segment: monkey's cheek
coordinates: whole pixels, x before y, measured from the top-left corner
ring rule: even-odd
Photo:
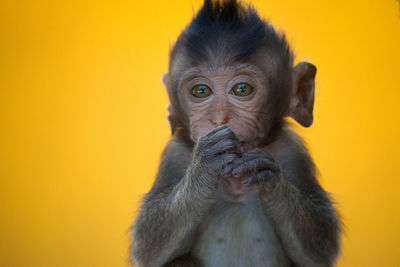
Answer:
[[[202,137],[206,134],[205,133],[204,131],[199,131],[198,129],[194,128],[192,128],[191,132],[191,136],[190,136],[193,142],[198,143],[201,137]]]
[[[248,143],[254,140],[257,136],[257,129],[251,125],[247,124],[244,124],[239,121],[233,121],[227,124],[227,125],[242,143]]]
[[[191,124],[191,126],[190,130],[191,134],[190,136],[193,142],[197,143],[199,140],[201,138],[207,134],[207,133],[215,128],[211,125],[209,125],[205,123],[200,123],[199,122]]]

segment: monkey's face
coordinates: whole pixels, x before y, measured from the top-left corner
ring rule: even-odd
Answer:
[[[264,138],[264,130],[261,123],[263,116],[267,116],[264,111],[268,94],[268,90],[265,79],[265,73],[253,65],[247,64],[231,67],[222,67],[214,69],[203,67],[197,67],[191,68],[184,73],[179,81],[178,90],[178,98],[188,118],[191,136],[191,139],[195,142],[206,133],[218,126],[225,125],[229,127],[238,137],[242,141],[244,148],[251,148],[257,145],[258,142]]]

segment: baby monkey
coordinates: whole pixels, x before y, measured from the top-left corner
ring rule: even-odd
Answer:
[[[290,128],[285,119],[289,116],[306,128],[313,123],[315,65],[303,62],[293,66],[294,57],[284,36],[277,33],[269,23],[260,18],[254,8],[233,0],[217,1],[205,0],[203,6],[179,37],[170,54],[169,72],[163,78],[170,100],[169,119],[173,136],[163,153],[158,173],[152,189],[146,194],[138,216],[132,227],[131,261],[138,266],[192,266],[217,267],[232,266],[255,267],[259,266],[278,267],[295,266],[307,267],[334,266],[340,247],[340,221],[327,193],[322,189],[317,180],[315,166],[302,140]]]

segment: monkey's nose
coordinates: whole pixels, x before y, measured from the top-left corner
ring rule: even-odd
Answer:
[[[226,116],[216,116],[212,118],[211,117],[210,122],[216,127],[217,127],[221,125],[226,124],[229,120],[230,119]]]

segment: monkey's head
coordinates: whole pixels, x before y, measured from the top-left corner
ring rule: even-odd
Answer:
[[[278,34],[270,24],[259,17],[257,13],[252,7],[241,4],[234,0],[217,1],[205,0],[204,5],[179,37],[170,54],[169,72],[163,78],[171,102],[169,118],[173,134],[181,134],[194,143],[207,132],[220,125],[227,125],[243,142],[244,146],[249,148],[265,145],[273,141],[280,133],[286,116],[290,116],[303,126],[308,127],[313,123],[314,81],[316,70],[315,66],[309,63],[303,63],[293,66],[293,54],[289,47],[284,35]]]

